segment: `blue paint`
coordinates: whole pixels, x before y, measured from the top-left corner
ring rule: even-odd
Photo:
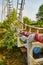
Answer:
[[[24,43],[27,43],[27,39],[26,40],[25,38]]]
[[[33,50],[33,51],[35,54],[39,54],[40,52],[40,47],[35,47]]]

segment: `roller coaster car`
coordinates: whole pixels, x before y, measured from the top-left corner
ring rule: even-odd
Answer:
[[[43,44],[39,42],[33,42],[32,45],[31,52],[30,50],[31,54],[30,54],[32,57],[30,61],[31,65],[43,65]],[[33,61],[34,61],[34,62],[33,63]]]
[[[21,34],[25,36],[28,37],[31,33],[24,31],[20,31],[20,35]]]
[[[33,56],[35,59],[42,58],[43,58],[43,46],[42,48],[38,47],[35,47],[33,50]]]
[[[43,34],[36,34],[35,36],[35,40],[40,42],[43,43]]]

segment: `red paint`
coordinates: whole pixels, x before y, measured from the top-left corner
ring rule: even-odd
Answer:
[[[34,39],[39,42],[43,43],[43,34],[35,34],[35,35]],[[31,34],[33,34],[25,31],[20,31],[21,34],[27,37]]]
[[[20,31],[21,34],[27,37],[31,34],[30,33],[25,31]]]
[[[35,40],[40,42],[43,43],[43,34],[36,34],[35,36]]]

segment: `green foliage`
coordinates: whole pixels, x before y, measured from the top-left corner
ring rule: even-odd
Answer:
[[[7,65],[6,61],[0,58],[0,65]]]
[[[31,24],[32,25],[33,25],[37,27],[42,27],[43,29],[43,20],[40,20],[35,23]]]
[[[11,27],[11,23],[13,23],[16,19],[17,13],[15,9],[14,9],[12,13],[6,17],[8,18],[2,22],[4,23],[0,23],[0,27],[6,29],[7,30],[6,33],[5,33],[3,38],[2,38],[0,43],[2,43],[2,45],[0,45],[8,48],[6,49],[12,49],[12,47],[16,45],[17,41],[16,33],[12,31],[11,30],[10,25]],[[2,36],[3,36],[3,35],[2,34]]]
[[[37,24],[39,27],[43,27],[43,20],[39,20],[37,23]]]
[[[14,28],[18,28],[21,29],[22,28],[20,24],[20,22],[15,22],[14,26],[16,27]]]
[[[6,46],[8,50],[11,49],[12,49],[12,47],[17,45],[17,41],[14,35],[14,33],[15,32],[11,31],[6,33],[4,38],[3,41],[3,45],[5,48]]]
[[[38,20],[36,23],[32,24],[33,25],[37,26],[38,27],[43,27],[43,6],[42,4],[39,8],[39,10],[37,14],[36,15],[36,16]]]
[[[16,20],[17,14],[16,10],[14,9],[12,13],[9,15],[7,15],[7,19],[4,20],[3,23],[0,23],[0,27],[5,28],[8,30],[10,29],[10,27],[11,23],[12,23]]]
[[[31,21],[28,17],[24,17],[23,20],[24,23],[29,25],[33,23]]]
[[[1,28],[2,24],[0,21],[0,26]]]
[[[15,9],[14,9],[12,13],[11,14],[7,16],[8,22],[10,22],[10,23],[15,21],[17,16],[17,13]]]
[[[5,20],[3,23],[3,28],[7,29],[7,31],[10,27],[10,22],[7,21],[9,20]]]
[[[36,15],[38,20],[43,20],[43,6],[42,4],[39,8],[39,10],[37,14]]]

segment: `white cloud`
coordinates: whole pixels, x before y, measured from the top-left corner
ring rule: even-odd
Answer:
[[[36,20],[36,16],[35,13],[31,12],[28,11],[30,10],[27,10],[23,11],[23,16],[27,16],[28,18],[32,20]]]

